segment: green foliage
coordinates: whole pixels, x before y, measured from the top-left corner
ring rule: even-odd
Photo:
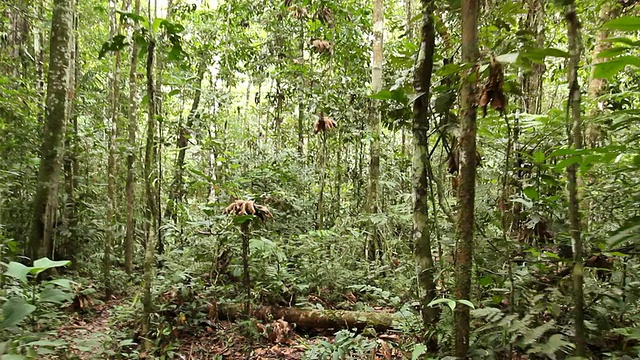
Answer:
[[[351,359],[361,359],[369,356],[369,353],[376,348],[376,342],[361,335],[357,335],[347,330],[341,330],[335,334],[334,342],[324,341],[314,345],[310,349],[306,351],[304,359],[309,360],[332,359],[348,360]]]

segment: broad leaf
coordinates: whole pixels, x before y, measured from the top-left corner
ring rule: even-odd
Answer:
[[[457,300],[458,303],[465,305],[471,308],[471,309],[475,309],[475,307],[473,303],[468,300],[464,300],[464,299],[462,300]]]
[[[71,262],[67,260],[54,261],[49,259],[45,257],[37,260],[34,263],[34,265],[30,272],[31,273],[36,275],[42,272],[52,268],[60,267],[69,265]]]
[[[608,79],[614,76],[624,69],[627,65],[640,66],[640,58],[635,56],[622,56],[613,59],[609,61],[599,63],[595,65],[594,78],[606,78]]]
[[[68,294],[61,290],[56,288],[46,288],[39,294],[39,300],[43,302],[47,302],[56,303],[60,304],[71,299],[71,298]]]
[[[605,23],[602,27],[608,29],[624,31],[636,31],[640,30],[640,17],[632,16],[623,16],[609,21]]]
[[[33,268],[29,267],[17,262],[10,262],[4,274],[8,276],[12,277],[21,281],[21,282],[26,284],[28,282],[27,277],[29,273]]]
[[[412,360],[416,360],[419,359],[420,356],[426,353],[427,347],[423,344],[416,344],[412,352]]]
[[[495,60],[501,63],[515,63],[519,57],[520,53],[516,52],[517,53],[511,53],[500,55],[495,57]]]
[[[431,307],[441,303],[445,303],[450,307],[452,311],[455,309],[456,305],[456,301],[451,299],[445,298],[438,298],[440,299],[435,299],[432,301],[426,306]]]
[[[35,305],[27,304],[24,298],[16,296],[11,298],[4,304],[3,309],[3,316],[4,320],[0,326],[0,328],[5,328],[17,325],[36,309]]]

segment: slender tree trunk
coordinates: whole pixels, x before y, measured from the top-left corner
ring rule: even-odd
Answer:
[[[380,167],[380,126],[381,114],[377,100],[371,100],[370,118],[371,134],[373,138],[370,147],[369,184],[367,198],[367,207],[368,213],[372,216],[378,212],[378,191]],[[374,0],[373,5],[373,31],[374,35],[373,48],[372,79],[371,86],[373,94],[378,93],[382,88],[383,45],[384,21],[383,0]],[[372,220],[370,232],[371,232],[367,254],[370,261],[374,261],[382,258],[382,251],[381,240],[378,227]]]
[[[70,235],[65,240],[64,244],[58,244],[59,251],[57,252],[59,258],[70,260],[74,267],[77,251],[77,201],[76,196],[78,168],[78,130],[77,121],[78,117],[76,104],[75,91],[68,92],[75,95],[69,101],[69,115],[72,120],[72,125],[71,129],[67,131],[65,143],[64,171],[66,188],[67,202],[65,209],[66,226]],[[75,90],[77,81],[80,76],[79,49],[77,38],[78,38],[78,22],[76,4],[74,4],[73,15],[74,21],[73,25],[72,46],[73,50],[72,59],[73,68],[71,71],[70,88]]]
[[[567,167],[567,185],[569,201],[569,215],[573,253],[573,293],[575,310],[575,356],[586,357],[586,330],[584,322],[583,267],[582,269],[583,255],[577,181],[577,164],[573,164]],[[582,149],[582,131],[580,103],[581,99],[578,71],[581,52],[580,24],[578,20],[574,1],[570,0],[566,8],[565,16],[568,27],[568,47],[570,54],[569,64],[567,69],[569,86],[569,108],[571,115],[571,121],[567,117],[567,126],[573,128],[569,137],[569,144],[575,149]]]
[[[184,183],[184,167],[187,147],[189,146],[190,131],[193,126],[194,120],[198,119],[198,110],[202,93],[201,89],[206,67],[206,60],[203,56],[199,62],[195,87],[195,93],[190,112],[184,126],[180,126],[177,141],[178,154],[176,160],[174,177],[171,186],[171,190],[170,201],[165,211],[165,219],[177,220],[176,215],[177,207],[181,204],[184,199],[185,194]]]
[[[461,112],[459,146],[460,150],[459,161],[459,177],[458,200],[459,212],[455,270],[456,279],[455,296],[456,300],[470,300],[471,275],[473,260],[473,232],[475,221],[474,216],[476,165],[476,122],[475,65],[478,59],[477,36],[478,0],[462,0],[462,60],[464,64],[471,64],[471,69],[462,80],[461,97]],[[470,310],[468,306],[460,305],[455,308],[455,353],[458,358],[466,358],[469,347],[470,319]]]
[[[422,0],[423,21],[422,25],[420,49],[414,76],[414,86],[416,94],[423,94],[414,102],[413,109],[414,118],[413,123],[413,205],[413,237],[417,276],[420,289],[422,293],[421,300],[423,326],[427,328],[437,322],[439,315],[437,307],[431,307],[427,305],[436,297],[436,290],[434,281],[435,267],[431,252],[431,230],[428,211],[429,197],[429,151],[428,134],[430,125],[428,111],[435,42],[434,17],[434,0]]]
[[[148,106],[148,119],[144,169],[145,183],[145,189],[147,201],[148,225],[148,239],[146,245],[144,263],[144,278],[143,309],[144,313],[143,332],[144,336],[148,336],[150,331],[150,322],[153,311],[153,304],[151,294],[151,286],[154,271],[156,242],[158,237],[158,217],[157,190],[156,186],[158,178],[158,170],[156,161],[157,145],[155,141],[156,131],[156,110],[154,81],[155,39],[150,39],[148,45],[146,69]],[[153,348],[153,341],[147,340],[144,345],[147,350]]]
[[[64,151],[64,145],[65,129],[69,114],[68,97],[72,75],[73,29],[73,12],[74,4],[73,0],[54,0],[50,44],[50,56],[48,76],[46,106],[47,110],[41,150],[41,158],[38,174],[38,182],[34,202],[34,208],[28,254],[32,260],[46,256],[52,256],[54,246],[53,237],[54,231],[53,227],[57,204],[57,192]]]
[[[35,16],[37,20],[37,25],[33,27],[34,29],[34,52],[36,57],[35,61],[36,75],[36,91],[38,95],[38,104],[42,106],[42,110],[38,109],[38,122],[40,123],[44,122],[45,111],[44,100],[45,96],[44,61],[45,54],[44,47],[44,29],[39,27],[43,25],[44,17],[44,13],[42,1],[37,1],[35,5]]]
[[[110,285],[111,259],[112,248],[115,240],[116,184],[116,130],[119,119],[119,101],[120,71],[120,61],[121,55],[120,51],[116,51],[111,75],[109,85],[110,119],[107,127],[108,135],[108,152],[107,175],[107,196],[108,200],[106,220],[106,232],[104,248],[103,267],[103,279],[106,299],[110,298],[112,290]],[[115,37],[119,32],[119,27],[116,15],[116,9],[117,5],[115,0],[110,0],[111,13],[110,38]]]
[[[138,59],[139,45],[134,41],[131,49],[129,79],[128,135],[127,171],[126,188],[126,201],[127,205],[126,226],[125,251],[125,271],[130,275],[133,271],[133,259],[135,236],[135,168],[134,168],[136,148],[136,137],[138,117],[137,114],[138,109],[137,104],[137,81],[136,83]],[[134,10],[134,14],[140,15],[140,0],[135,0]],[[136,29],[131,30],[136,32]]]
[[[163,123],[161,120],[158,124],[158,134],[159,138],[157,144],[156,156],[157,158],[158,176],[156,188],[156,194],[157,218],[156,220],[159,231],[157,237],[157,246],[158,254],[162,255],[164,252],[165,244],[164,246],[161,206],[161,197],[163,177],[162,158],[162,145],[164,141],[163,130]],[[162,52],[156,54],[156,62],[155,69],[157,73],[154,94],[156,99],[155,100],[156,115],[163,119],[165,115],[164,113],[163,106],[164,101],[162,91],[162,86],[164,67],[164,60],[162,56]],[[173,0],[168,0],[167,5],[167,14],[166,19],[171,22],[173,9]]]

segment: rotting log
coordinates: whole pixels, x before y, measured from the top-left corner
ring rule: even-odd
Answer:
[[[296,324],[296,328],[311,329],[351,329],[356,328],[359,330],[366,328],[373,328],[377,331],[384,331],[398,326],[401,320],[392,313],[334,310],[300,309],[301,308],[269,306],[260,306],[251,309],[251,316],[258,319],[266,321],[271,321],[277,319],[283,319],[290,323]],[[244,312],[244,308],[243,304],[217,304],[217,313],[220,318],[232,321],[243,317]]]

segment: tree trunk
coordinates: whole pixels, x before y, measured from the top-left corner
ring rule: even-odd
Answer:
[[[198,110],[201,98],[202,90],[202,83],[206,68],[206,60],[203,55],[199,62],[198,66],[194,97],[190,112],[184,126],[180,126],[177,141],[178,154],[176,160],[174,177],[171,186],[171,190],[170,201],[165,212],[165,218],[177,221],[176,214],[178,206],[184,199],[185,194],[184,183],[184,170],[186,151],[189,144],[190,135],[188,134],[193,126],[194,120],[198,118]]]
[[[115,241],[115,227],[116,195],[115,191],[116,185],[116,130],[119,119],[119,102],[120,70],[120,61],[121,55],[120,51],[116,51],[114,59],[113,69],[110,78],[109,87],[110,119],[107,127],[108,135],[108,152],[107,175],[107,195],[108,201],[106,219],[106,225],[103,262],[103,278],[106,300],[110,298],[112,290],[110,285],[111,259],[112,248]],[[119,27],[116,15],[116,4],[115,0],[110,0],[110,4],[111,10],[110,15],[111,19],[110,28],[110,39],[119,34]]]
[[[134,168],[136,148],[136,137],[138,117],[137,114],[138,109],[137,104],[137,84],[136,80],[137,72],[139,45],[134,40],[131,50],[129,78],[129,98],[128,121],[128,143],[126,191],[126,201],[127,205],[126,224],[125,253],[125,271],[130,275],[133,271],[133,259],[135,236],[135,168]],[[134,14],[139,15],[140,11],[140,0],[135,0],[134,10]],[[137,30],[132,28],[132,32]]]
[[[545,69],[545,64],[531,63],[531,72],[524,75],[523,79],[524,97],[524,112],[531,114],[540,114],[542,110],[542,102],[543,76]],[[532,45],[537,48],[543,48],[545,41],[545,5],[544,0],[526,0],[528,9],[526,21],[526,27],[534,36]]]
[[[32,260],[46,256],[52,257],[54,245],[53,240],[53,227],[55,215],[57,208],[57,192],[64,151],[64,145],[65,129],[69,114],[68,97],[71,89],[72,63],[73,4],[73,0],[54,0],[50,44],[50,58],[48,74],[46,106],[47,110],[41,150],[41,159],[39,167],[37,188],[34,200],[34,208],[28,253]]]
[[[573,294],[575,310],[575,356],[586,357],[586,331],[584,321],[583,271],[583,255],[577,181],[577,164],[573,163],[567,167],[567,185],[569,201],[569,216],[571,232],[573,256]],[[571,121],[567,117],[567,127],[573,128],[568,140],[569,145],[576,149],[582,149],[582,136],[581,111],[580,107],[581,97],[578,74],[578,69],[581,52],[580,24],[577,18],[576,9],[574,1],[570,0],[566,8],[565,16],[568,28],[568,49],[570,53],[569,63],[567,68],[569,88],[569,107],[571,115]]]
[[[156,220],[158,229],[157,240],[157,246],[158,254],[162,255],[164,252],[164,247],[163,230],[161,208],[161,195],[163,178],[162,157],[162,145],[164,141],[163,130],[163,120],[158,123],[158,140],[156,144],[156,151],[158,175],[156,189],[156,195],[157,218]],[[156,53],[157,60],[156,63],[155,68],[157,75],[154,92],[155,100],[155,108],[156,114],[160,119],[164,119],[164,115],[163,105],[164,101],[162,91],[162,86],[164,67],[163,51]],[[173,9],[173,0],[168,0],[167,5],[167,11],[166,20],[171,21]],[[165,36],[162,34],[161,38]]]
[[[370,147],[369,184],[367,198],[367,209],[370,216],[374,216],[378,211],[378,192],[380,165],[380,127],[381,115],[378,100],[371,100],[370,122],[372,141]],[[382,90],[383,43],[384,21],[383,0],[373,0],[373,35],[374,33],[373,48],[372,79],[371,84],[372,93],[375,94]],[[382,258],[382,251],[381,240],[378,227],[375,222],[371,221],[370,236],[367,252],[368,258],[371,262]]]
[[[144,262],[144,281],[143,304],[144,317],[143,326],[143,336],[148,336],[150,331],[150,323],[153,310],[153,306],[151,294],[151,284],[153,280],[153,274],[155,262],[155,257],[156,241],[158,237],[158,217],[157,190],[156,186],[158,178],[158,172],[156,160],[157,146],[155,141],[156,129],[156,115],[154,71],[155,44],[155,39],[150,39],[148,45],[146,71],[148,106],[148,119],[147,134],[145,150],[144,174],[145,178],[145,190],[147,199],[148,229],[148,239],[146,243]],[[144,345],[147,350],[153,347],[153,341],[147,340]]]
[[[458,204],[459,208],[458,235],[456,250],[455,277],[456,275],[455,300],[470,300],[471,274],[473,259],[473,242],[475,190],[476,166],[476,118],[475,65],[478,59],[477,32],[478,4],[477,0],[462,0],[462,63],[471,65],[471,69],[462,80],[461,93],[461,117],[459,144],[460,151],[459,160],[459,173]],[[469,347],[470,310],[468,306],[460,305],[455,308],[455,353],[458,358],[466,358]]]
[[[67,203],[64,207],[65,211],[65,225],[70,235],[65,238],[65,242],[61,244],[59,243],[56,250],[57,258],[62,259],[70,260],[73,267],[75,264],[77,249],[77,201],[76,196],[78,168],[78,128],[77,124],[78,117],[75,96],[69,101],[69,116],[72,120],[72,128],[67,130],[65,144],[66,149],[63,163],[66,188]],[[73,15],[74,20],[73,27],[72,44],[73,51],[71,63],[73,68],[70,72],[70,88],[75,90],[77,81],[80,75],[79,48],[77,38],[78,22],[76,4],[74,4]]]
[[[428,111],[435,42],[434,17],[434,4],[432,0],[421,0],[423,19],[421,34],[421,44],[414,76],[414,86],[416,94],[423,94],[414,102],[413,109],[414,116],[413,125],[413,196],[413,236],[414,250],[419,287],[422,293],[421,298],[423,325],[426,327],[436,321],[439,315],[436,307],[427,306],[436,296],[434,278],[435,268],[431,252],[431,230],[428,211],[429,195],[429,161],[428,134],[430,125]]]

